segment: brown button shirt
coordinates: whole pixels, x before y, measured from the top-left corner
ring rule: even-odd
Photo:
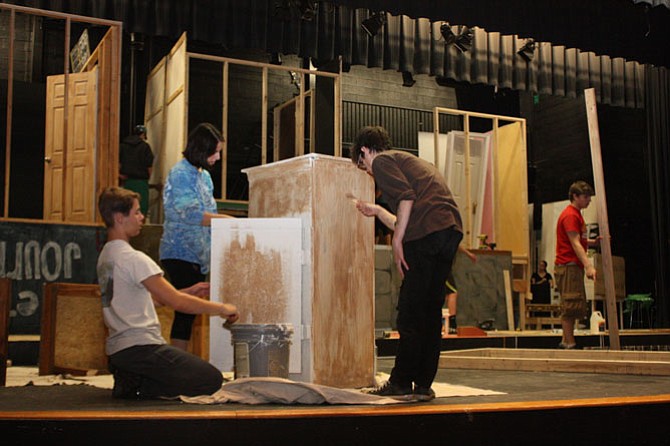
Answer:
[[[409,153],[395,150],[380,152],[374,159],[372,165],[372,171],[376,182],[392,212],[396,214],[399,201],[408,200],[414,201],[405,235],[404,241],[410,241],[422,238],[429,234],[445,229],[453,228],[462,233],[462,220],[456,203],[444,178],[433,165]]]

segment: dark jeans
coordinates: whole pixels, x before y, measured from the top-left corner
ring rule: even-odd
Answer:
[[[162,259],[161,264],[168,275],[171,283],[177,290],[189,287],[206,279],[206,275],[202,274],[199,265],[181,260],[175,259]],[[171,330],[171,338],[188,341],[191,337],[192,327],[195,315],[175,311],[174,318]]]
[[[125,377],[129,374],[136,375],[139,385],[139,397],[144,399],[162,397],[210,395],[220,389],[223,381],[222,373],[213,365],[190,353],[169,345],[142,345],[128,348],[109,356],[110,369],[115,375],[115,381],[117,371],[125,372]]]
[[[399,292],[397,326],[400,338],[394,367],[389,381],[399,386],[408,387],[413,384],[423,387],[430,387],[437,372],[441,344],[442,314],[441,310],[444,303],[446,288],[445,282],[450,272],[454,258],[463,234],[453,229],[448,229],[433,233],[421,239],[404,243],[404,254],[408,267]]]

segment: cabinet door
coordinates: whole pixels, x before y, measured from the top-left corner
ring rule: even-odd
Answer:
[[[289,373],[294,374],[301,373],[302,340],[301,298],[302,292],[302,221],[298,218],[254,218],[248,219],[216,219],[212,222],[211,289],[211,300],[231,303],[237,306],[240,313],[238,324],[293,324],[293,333],[290,348]],[[232,371],[234,363],[234,358],[230,331],[224,328],[221,319],[215,317],[210,324],[210,362],[222,371]]]

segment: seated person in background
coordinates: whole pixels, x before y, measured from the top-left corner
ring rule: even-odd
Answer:
[[[532,304],[551,304],[551,292],[554,288],[554,283],[552,275],[547,270],[547,262],[543,260],[540,261],[538,271],[534,273],[531,278],[531,282]]]
[[[152,259],[129,244],[130,239],[140,233],[143,219],[137,193],[118,187],[104,189],[99,198],[98,208],[107,228],[107,241],[98,258],[97,273],[102,295],[103,318],[109,332],[106,344],[106,352],[109,356],[109,368],[114,376],[113,396],[118,398],[141,399],[212,394],[220,389],[223,379],[221,372],[209,363],[194,355],[167,344],[161,334],[161,326],[153,304],[164,305],[186,313],[218,315],[231,323],[239,319],[235,305],[209,301],[203,298],[209,294],[209,284],[201,282],[182,290],[176,290],[163,276],[163,272]]]

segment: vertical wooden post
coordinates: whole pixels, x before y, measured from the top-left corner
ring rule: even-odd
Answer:
[[[263,66],[262,71],[262,97],[261,138],[261,164],[267,164],[267,154],[268,150],[267,145],[267,126],[268,118],[267,120],[268,108],[268,68]]]
[[[15,11],[12,9],[10,13],[9,36],[9,44],[7,88],[6,121],[6,134],[5,173],[5,183],[4,206],[3,217],[9,217],[10,182],[11,166],[11,153],[12,121],[13,99],[13,84],[14,62],[15,19]]]
[[[11,306],[11,280],[7,278],[0,278],[0,387],[6,385],[6,378],[7,360],[9,359],[8,352],[9,320],[9,314]]]
[[[227,176],[228,154],[228,115],[229,105],[228,101],[229,75],[229,62],[225,61],[223,64],[223,77],[222,120],[222,135],[224,139],[222,150],[221,175],[221,197],[223,200],[227,199]]]
[[[433,112],[433,124],[434,128],[433,132],[434,136],[434,162],[435,166],[438,166],[439,139],[440,129],[439,112],[436,107]],[[465,247],[470,247],[467,243]],[[446,162],[446,153],[445,155],[445,164]]]
[[[604,277],[608,327],[610,343],[610,349],[620,350],[620,345],[617,312],[615,288],[613,273],[612,260],[606,198],[601,151],[597,113],[597,106],[594,88],[585,89],[585,100],[594,179],[594,186],[598,196],[598,207],[597,211],[600,235],[603,237],[600,243],[601,248],[602,268]]]
[[[464,238],[467,244],[471,244],[473,236],[472,200],[471,195],[471,174],[470,151],[470,116],[467,114],[463,115],[464,125],[464,165],[465,187],[465,196],[463,197],[464,207],[461,214],[463,221]]]

